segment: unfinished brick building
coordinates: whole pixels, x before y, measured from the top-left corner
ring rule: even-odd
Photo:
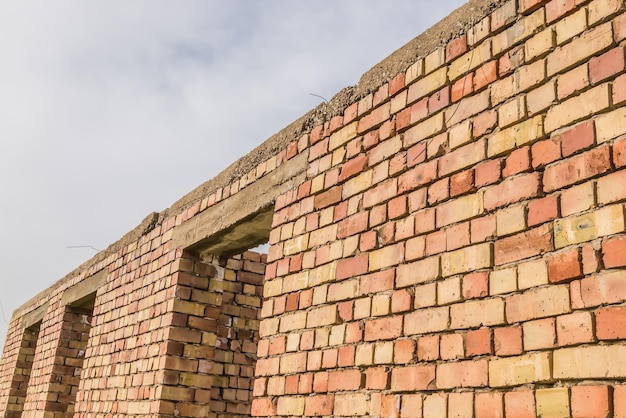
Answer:
[[[359,83],[309,113],[162,213],[152,214],[136,229],[17,310],[12,318],[0,365],[0,412],[3,417],[103,417],[126,416],[171,417],[227,416],[576,417],[626,416],[626,73],[625,69],[626,7],[623,0],[473,0],[365,74]],[[245,251],[269,240],[267,256]]]

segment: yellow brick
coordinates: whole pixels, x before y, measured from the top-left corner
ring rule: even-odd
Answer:
[[[335,416],[362,416],[367,414],[370,408],[367,394],[355,393],[349,394],[336,394],[334,400],[334,409],[333,411]],[[300,414],[291,414],[294,415],[302,415]]]
[[[329,305],[327,306],[323,306],[309,311],[308,314],[306,312],[302,312],[307,316],[306,323],[307,328],[313,328],[327,325],[336,324],[338,316],[337,309],[336,305]]]
[[[324,181],[325,175],[326,174],[322,173],[313,178],[311,186],[311,193],[313,194],[318,192],[324,190]]]
[[[455,60],[449,65],[448,72],[448,77],[450,81],[453,81],[476,68],[491,59],[491,46],[489,42],[484,42],[479,45]]]
[[[438,228],[471,218],[483,213],[484,209],[483,202],[483,191],[452,200],[439,205],[436,209],[436,222]]]
[[[502,209],[496,212],[496,228],[498,236],[503,236],[515,233],[525,229],[525,211],[523,205],[518,205]]]
[[[371,365],[373,362],[374,348],[374,344],[360,344],[356,346],[355,359],[355,363],[357,366],[362,365]]]
[[[558,388],[538,389],[535,393],[537,416],[544,418],[555,418],[568,417],[570,416],[569,393],[569,389],[566,387],[560,387]]]
[[[261,320],[259,332],[261,337],[272,335],[277,333],[279,328],[279,322],[280,322],[279,318],[269,318]]]
[[[613,14],[619,11],[623,6],[623,0],[593,0],[589,5],[589,25],[593,25],[604,18]]]
[[[554,350],[554,379],[589,379],[596,378],[600,379],[615,378],[622,378],[626,377],[626,362],[617,360],[626,358],[626,345],[616,344],[605,346],[596,346],[576,347]]]
[[[390,295],[386,294],[377,294],[372,297],[372,305],[371,316],[382,316],[387,315],[390,311],[390,304],[391,300]]]
[[[424,285],[415,287],[414,308],[416,309],[433,306],[437,304],[437,283],[430,283]]]
[[[425,396],[423,403],[423,418],[438,418],[447,416],[446,409],[447,400],[445,393],[433,393]]]
[[[501,128],[506,127],[513,124],[526,116],[526,103],[525,96],[517,96],[505,103],[501,105],[498,109],[498,123]]]
[[[550,354],[544,352],[506,358],[495,359],[490,361],[489,366],[489,386],[494,387],[515,386],[530,383],[548,381],[551,379]]]
[[[310,233],[310,237],[308,243],[308,248],[316,247],[327,243],[336,239],[338,226],[337,224],[333,224],[319,229],[315,230]]]
[[[424,59],[420,59],[414,63],[407,69],[405,79],[405,83],[407,86],[420,77],[424,74]]]
[[[367,297],[355,300],[354,305],[354,319],[362,319],[370,316],[371,308],[371,298]]]
[[[545,78],[545,59],[541,59],[531,64],[520,67],[515,74],[516,87],[518,92],[525,91],[541,83]]]
[[[503,102],[509,98],[514,96],[517,92],[514,75],[493,82],[490,86],[490,92],[492,105],[495,106]]]
[[[517,275],[516,268],[509,268],[493,271],[492,271],[489,277],[489,289],[490,295],[503,294],[512,292],[517,290]]]
[[[425,74],[428,74],[440,67],[445,63],[445,48],[441,47],[427,55],[424,61],[424,68]]]
[[[572,214],[579,213],[591,208],[595,205],[595,181],[591,181],[575,186],[565,190],[561,194],[561,216],[568,216]]]
[[[359,279],[353,279],[331,284],[328,290],[328,301],[332,302],[342,300],[353,298],[354,296],[358,294],[359,284]]]
[[[584,33],[576,39],[558,48],[548,55],[548,60],[547,69],[548,77],[567,69],[579,63],[581,63],[605,48],[611,45],[613,41],[611,23],[607,22]]]
[[[407,90],[403,90],[391,98],[390,107],[390,114],[394,114],[402,110],[406,107],[407,95]]]
[[[596,135],[597,142],[600,143],[613,139],[626,133],[626,107],[620,107],[620,108],[600,116],[595,119]]]
[[[277,410],[277,415],[300,416],[304,415],[305,397],[297,397],[281,396],[278,397]]]
[[[548,279],[547,266],[545,260],[541,259],[518,264],[518,286],[520,290],[540,286],[548,283]]]
[[[329,338],[329,345],[340,345],[344,343],[345,332],[346,328],[346,324],[342,324],[331,327]]]
[[[285,315],[280,318],[280,333],[287,332],[299,329],[304,329],[306,324],[307,316],[306,312],[302,311],[291,314]]]
[[[535,58],[544,54],[551,50],[555,45],[555,36],[554,32],[552,28],[548,28],[538,33],[527,41],[525,44],[525,60],[531,61]]]
[[[273,279],[266,281],[263,285],[263,296],[267,298],[271,298],[273,296],[277,296],[283,293],[283,279]]]
[[[504,323],[504,310],[505,306],[503,300],[499,298],[491,298],[493,299],[472,300],[457,304],[451,305],[450,309],[451,321],[450,325],[451,329],[462,329],[478,327],[485,325],[496,325]]]
[[[283,248],[284,255],[291,255],[296,254],[302,252],[307,249],[309,242],[309,234],[305,234],[285,241]]]
[[[461,281],[460,277],[454,277],[446,280],[440,281],[437,285],[437,300],[439,305],[443,305],[448,304],[459,301],[461,298]]]
[[[545,128],[547,134],[564,126],[598,112],[609,106],[609,89],[608,84],[603,84],[585,92],[578,96],[572,98],[553,107],[548,110],[545,121]]]
[[[404,146],[407,147],[424,139],[430,137],[443,131],[444,127],[444,115],[440,112],[434,116],[419,123],[404,133]]]
[[[332,156],[331,166],[334,167],[342,163],[344,160],[346,153],[346,148],[344,147],[339,147],[333,151]]]
[[[335,132],[330,136],[329,143],[329,150],[333,150],[346,143],[357,136],[357,130],[358,122],[354,121]]]
[[[342,197],[344,200],[352,196],[362,192],[367,189],[371,187],[373,179],[373,170],[370,170],[363,172],[357,176],[350,179],[343,185],[342,193]]]
[[[412,103],[429,94],[442,88],[447,82],[447,72],[445,67],[443,67],[417,81],[409,87],[407,102]]]
[[[328,263],[310,270],[308,275],[309,277],[309,286],[311,287],[316,286],[320,284],[329,282],[335,280],[336,270],[336,261]]]
[[[283,279],[282,293],[288,293],[304,289],[308,287],[308,271],[303,271],[298,273],[287,276]]]
[[[506,297],[506,318],[509,323],[521,322],[538,318],[553,316],[570,312],[570,297],[568,285],[553,285],[549,287],[533,288],[523,293],[519,293]]]
[[[578,216],[565,219],[559,219],[554,222],[554,243],[556,249],[562,248],[566,246],[592,240],[596,238],[625,231],[624,212],[622,205],[613,205],[604,207],[593,212]]]
[[[453,149],[466,144],[472,140],[472,127],[469,119],[464,122],[459,124],[458,124],[453,127],[448,129],[449,138],[448,139],[449,146]]]
[[[541,114],[531,119],[513,126],[497,132],[488,139],[488,156],[493,157],[505,153],[526,143],[531,142],[543,136],[543,118]]]
[[[560,20],[556,24],[556,37],[557,45],[560,45],[581,33],[587,28],[587,12],[585,8],[581,8],[576,12]]]
[[[324,283],[324,285],[314,287],[313,291],[313,295],[312,304],[314,305],[318,305],[326,303],[326,298],[328,289],[328,285]]]
[[[373,271],[399,264],[404,260],[404,243],[398,243],[400,244],[390,245],[369,253],[369,270]]]
[[[492,44],[493,55],[495,56],[500,55],[500,53],[531,36],[537,29],[545,24],[545,13],[543,8],[541,8],[532,14],[521,19],[512,26],[499,35],[494,37]]]
[[[543,84],[537,88],[529,92],[526,97],[526,102],[528,114],[531,116],[545,110],[553,104],[556,100],[556,89],[554,81],[550,81]]]
[[[442,254],[441,262],[442,276],[445,277],[461,273],[468,272],[487,267],[491,267],[492,263],[492,247],[491,243],[485,243],[474,246],[467,247],[454,251]]]
[[[523,343],[525,351],[529,351],[554,347],[556,341],[555,320],[554,318],[547,318],[538,320],[525,322],[522,324],[523,332]]]
[[[447,306],[442,307],[437,307],[421,309],[416,310],[405,316],[404,325],[404,334],[406,335],[423,334],[435,332],[440,332],[448,329],[449,317],[449,310]]]
[[[374,344],[374,364],[389,364],[393,362],[394,345],[393,341],[386,341],[384,342],[379,342]]]

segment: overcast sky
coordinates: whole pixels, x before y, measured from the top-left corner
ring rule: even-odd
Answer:
[[[0,348],[4,341],[7,323],[13,310],[94,255],[91,249],[68,249],[67,246],[88,245],[103,249],[138,224],[150,212],[162,210],[321,102],[312,93],[330,98],[342,88],[356,83],[364,72],[463,4],[463,0],[376,0],[259,1],[243,0],[163,1],[148,0],[127,2],[95,1],[0,1],[0,189],[3,197],[0,207]]]

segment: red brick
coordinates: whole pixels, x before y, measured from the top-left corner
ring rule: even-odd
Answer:
[[[447,86],[435,93],[429,98],[428,105],[429,114],[433,114],[449,105],[450,101],[450,90]]]
[[[437,367],[437,377],[436,384],[438,389],[448,389],[464,387],[483,387],[488,385],[488,364],[487,360],[471,360],[469,361],[464,361],[439,364]]]
[[[473,81],[473,85],[474,91],[478,91],[482,89],[482,88],[496,80],[497,80],[497,72],[498,62],[494,60],[484,64],[475,71]]]
[[[333,392],[341,390],[357,390],[362,388],[363,382],[364,379],[360,370],[351,369],[353,370],[333,370],[328,372],[328,391]]]
[[[467,35],[463,35],[449,42],[446,46],[446,52],[445,56],[446,58],[446,62],[449,62],[465,53],[467,50]]]
[[[450,178],[446,177],[434,183],[429,187],[427,192],[429,205],[434,206],[438,202],[445,200],[449,197],[449,179]]]
[[[402,90],[405,86],[405,73],[400,73],[400,74],[393,78],[389,83],[389,95],[391,96],[395,95],[398,91]]]
[[[544,173],[544,190],[548,192],[567,186],[598,175],[611,169],[609,150],[608,145],[590,150],[586,152],[569,158],[551,166],[547,167]]]
[[[439,230],[426,236],[426,240],[425,255],[431,255],[441,253],[446,251],[446,242],[447,244],[446,234],[445,230]]]
[[[582,276],[582,269],[580,249],[578,248],[573,248],[566,251],[551,255],[548,259],[548,275],[550,283],[556,283],[570,280],[578,278]]]
[[[624,57],[624,47],[620,46],[609,51],[597,57],[592,58],[589,63],[589,75],[592,83],[596,83],[612,76],[624,70],[625,66]]]
[[[354,158],[345,162],[341,168],[339,177],[339,181],[341,182],[358,174],[363,171],[367,164],[367,154],[359,154]]]
[[[553,0],[549,2],[545,5],[546,13],[546,19],[547,23],[551,23],[575,8],[577,3],[576,0]]]
[[[565,131],[561,133],[558,137],[561,143],[562,154],[565,158],[580,150],[591,147],[595,142],[594,121],[587,121]]]
[[[585,89],[590,85],[587,65],[582,65],[575,68],[558,77],[557,82],[557,97],[561,100]]]
[[[435,365],[417,365],[415,366],[397,367],[392,370],[391,383],[391,391],[414,391],[434,389],[433,385],[435,378]]]
[[[626,166],[626,138],[621,140],[617,141],[613,144],[613,160],[616,167],[622,167]]]
[[[621,339],[626,338],[626,307],[610,307],[608,308],[602,308],[597,310],[595,314],[596,322],[596,334],[598,339],[602,340]]]
[[[505,162],[505,166],[502,173],[505,178],[522,172],[530,170],[530,147],[524,147],[512,151],[510,155],[506,158]]]
[[[385,367],[371,367],[366,370],[366,380],[365,387],[366,389],[383,390],[388,388],[389,376],[389,369]]]
[[[428,361],[435,360],[439,359],[439,335],[429,335],[431,336],[419,337],[417,344],[417,356],[420,361]]]
[[[368,220],[369,216],[367,212],[360,212],[347,218],[338,223],[338,228],[337,237],[341,239],[357,234],[366,230],[368,226]]]
[[[402,333],[402,324],[403,316],[399,315],[398,316],[381,318],[367,321],[365,324],[365,341],[374,341],[398,338]]]
[[[532,390],[520,390],[505,393],[504,397],[505,407],[505,416],[508,418],[533,418],[536,416],[534,395]]]
[[[486,190],[484,196],[484,203],[485,209],[489,210],[501,207],[537,196],[540,188],[539,173],[534,172],[513,177],[505,180],[499,184],[491,187]]]
[[[473,73],[471,73],[458,80],[452,85],[451,92],[451,98],[452,102],[456,102],[462,98],[472,93],[473,91]]]
[[[425,118],[429,114],[428,109],[428,98],[424,98],[411,106],[410,109],[410,124],[412,125]]]
[[[326,138],[316,143],[309,148],[309,161],[314,161],[314,160],[323,156],[328,153],[328,148],[329,140],[327,136]]]
[[[320,194],[316,195],[314,201],[314,205],[315,209],[321,209],[327,207],[336,203],[340,202],[342,198],[342,186],[337,186]]]
[[[396,114],[396,128],[399,132],[411,125],[411,108],[406,108]]]
[[[465,299],[469,299],[483,297],[488,295],[489,288],[488,281],[488,272],[476,272],[474,273],[470,273],[463,277],[462,286],[462,294]]]
[[[405,289],[395,291],[392,295],[392,308],[391,306],[392,313],[405,312],[411,309],[412,303],[412,293]]]
[[[380,416],[385,417],[399,417],[401,395],[390,394],[388,395],[382,395],[381,405],[380,412]]]
[[[586,311],[576,311],[574,313],[558,316],[556,321],[557,339],[559,346],[564,346],[589,342],[592,342],[594,338],[593,331],[593,327],[591,313]]]
[[[613,403],[614,409],[614,413],[613,417],[620,418],[626,417],[626,385],[617,385],[617,383],[614,387]]]
[[[498,115],[495,110],[488,110],[474,117],[473,124],[473,137],[478,138],[485,134],[490,133],[494,128],[497,124],[497,119]]]
[[[397,340],[394,344],[394,363],[399,364],[404,364],[412,362],[416,358],[416,345],[414,340]]]
[[[446,247],[448,251],[457,249],[466,246],[470,244],[470,223],[468,222],[458,224],[454,225],[446,230]]]
[[[557,137],[538,142],[532,145],[531,149],[532,159],[532,166],[535,168],[549,164],[561,158],[561,148],[559,138]]]
[[[600,258],[598,252],[594,249],[592,244],[587,243],[583,245],[582,249],[582,253],[583,273],[586,274],[594,273],[598,271],[599,263]]]
[[[475,418],[487,418],[504,417],[503,404],[503,395],[499,392],[485,392],[483,393],[477,393],[475,397]]]
[[[454,197],[463,194],[470,192],[475,190],[474,183],[474,170],[468,170],[461,172],[454,175],[450,178],[450,196]]]
[[[370,113],[363,117],[359,120],[358,125],[357,132],[361,134],[373,128],[380,126],[383,122],[389,118],[390,114],[390,102],[386,103],[376,108]]]
[[[257,416],[271,416],[276,415],[277,411],[276,404],[276,398],[256,398],[252,400],[252,407],[251,411],[252,415]]]
[[[324,129],[323,125],[319,125],[312,129],[312,130],[309,136],[310,144],[313,145],[323,139],[323,133]]]
[[[602,244],[602,249],[604,265],[607,268],[621,267],[626,266],[626,236],[622,236],[606,240]]]
[[[531,200],[528,205],[528,211],[527,218],[529,227],[535,226],[554,219],[558,217],[558,198],[553,195],[538,199]]]
[[[362,323],[358,322],[352,322],[346,325],[346,332],[345,343],[351,343],[358,342],[362,341],[363,336],[363,332]]]
[[[307,397],[305,401],[305,409],[304,414],[308,416],[325,416],[332,415],[333,411],[334,403],[334,394],[329,394],[327,395],[318,395]]]
[[[362,274],[367,273],[368,269],[368,254],[364,253],[351,258],[346,258],[342,259],[337,262],[336,273],[336,279],[341,280],[352,277],[358,276]]]
[[[475,169],[475,186],[480,187],[495,183],[500,180],[501,176],[501,159],[496,159],[494,160],[488,160],[477,165]]]
[[[401,175],[398,180],[398,194],[413,190],[421,186],[428,184],[437,178],[437,167],[438,161],[434,160],[429,162],[421,164]]]
[[[465,355],[469,357],[472,356],[476,356],[486,354],[491,354],[492,350],[491,345],[492,330],[488,328],[481,328],[481,329],[470,331],[468,331],[465,337]]]
[[[496,230],[496,219],[495,215],[491,215],[471,220],[471,243],[483,242],[495,236]]]
[[[522,330],[521,326],[510,326],[512,327],[498,328],[494,329],[494,342],[495,354],[499,356],[517,355],[522,353],[523,348],[522,341]]]
[[[319,372],[314,374],[313,383],[313,392],[326,392],[328,391],[328,387],[329,379],[328,372]]]
[[[398,196],[398,197],[388,202],[388,215],[389,219],[395,219],[407,214],[407,200],[406,196]]]
[[[590,386],[571,386],[571,412],[573,417],[607,417],[611,415],[611,409],[610,401],[612,398],[612,388],[606,385]]]

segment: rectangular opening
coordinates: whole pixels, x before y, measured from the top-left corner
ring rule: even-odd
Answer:
[[[68,417],[73,416],[75,403],[80,381],[81,374],[91,327],[96,294],[96,292],[86,295],[66,306],[63,318],[62,327],[52,373],[52,383],[46,406],[46,410],[64,414]]]
[[[21,345],[18,354],[18,358],[9,393],[9,401],[5,415],[6,418],[18,418],[22,416],[23,409],[25,401],[31,373],[41,325],[41,320],[24,329]]]

